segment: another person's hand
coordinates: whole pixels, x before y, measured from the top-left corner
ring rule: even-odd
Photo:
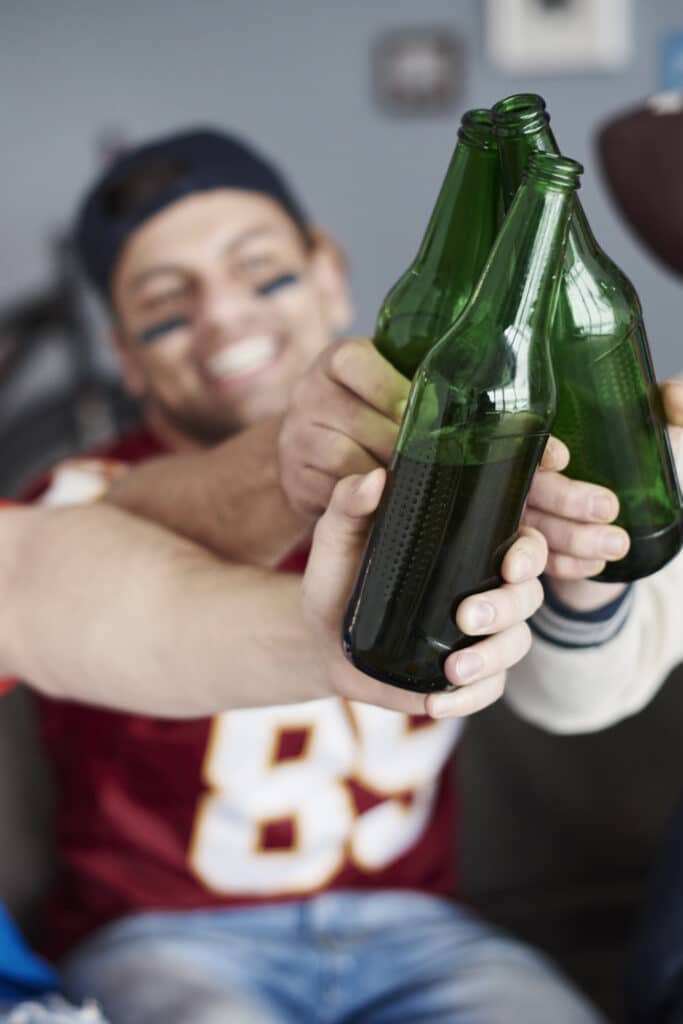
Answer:
[[[618,515],[619,503],[616,495],[605,487],[567,477],[561,471],[569,464],[570,454],[564,443],[555,438],[550,438],[541,467],[537,470],[529,492],[522,522],[541,531],[548,542],[549,552],[546,574],[558,580],[581,580],[599,573],[607,562],[624,557],[631,543],[627,532],[620,527],[610,525]]]
[[[519,537],[506,554],[502,568],[503,584],[496,589],[467,598],[457,607],[456,622],[464,633],[483,638],[465,650],[450,655],[445,662],[445,675],[452,688],[442,693],[426,695],[401,690],[364,675],[346,660],[341,649],[341,632],[343,616],[360,563],[370,525],[371,516],[378,504],[386,475],[381,469],[364,476],[354,476],[337,483],[328,508],[316,526],[312,550],[303,584],[304,614],[324,658],[333,692],[348,699],[364,701],[411,714],[426,713],[434,717],[460,717],[476,712],[498,699],[504,691],[506,671],[526,654],[532,641],[526,621],[538,608],[544,597],[538,577],[546,564],[547,547],[540,532],[523,526]]]
[[[625,585],[595,582],[587,578],[598,573],[606,561],[621,557],[628,551],[628,536],[624,530],[607,524],[618,515],[618,500],[612,491],[588,483],[570,480],[557,472],[566,466],[568,453],[562,443],[554,442],[555,455],[546,461],[546,465],[555,464],[550,472],[538,471],[530,492],[524,521],[542,531],[548,541],[550,550],[546,572],[556,596],[565,604],[577,610],[589,611],[609,603],[623,590]],[[683,381],[669,380],[660,385],[662,404],[679,475],[683,477]],[[619,543],[625,544],[620,555]],[[613,553],[608,549],[614,544]]]
[[[679,476],[679,480],[683,481],[683,380],[673,379],[663,382],[660,386],[664,415],[669,428],[669,434]]]

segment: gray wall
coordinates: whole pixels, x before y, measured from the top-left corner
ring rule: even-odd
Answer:
[[[317,219],[335,232],[350,253],[360,330],[368,332],[383,292],[411,258],[450,155],[459,113],[468,106],[485,105],[510,92],[531,89],[545,94],[564,150],[586,163],[585,203],[599,239],[630,275],[641,293],[658,370],[663,375],[683,367],[678,332],[683,296],[683,283],[654,264],[621,226],[602,188],[591,147],[592,128],[609,114],[657,90],[657,46],[668,29],[683,28],[682,0],[636,0],[636,41],[634,61],[624,73],[575,76],[502,76],[485,56],[483,6],[475,0],[197,0],[2,0],[0,15],[0,192],[2,196],[0,244],[0,301],[44,281],[49,270],[45,240],[61,225],[96,166],[96,140],[107,127],[121,128],[131,140],[191,122],[215,123],[251,135],[281,161],[303,193]],[[458,111],[442,116],[400,118],[384,115],[371,100],[368,55],[378,32],[412,24],[443,25],[461,32],[468,44],[466,91]]]

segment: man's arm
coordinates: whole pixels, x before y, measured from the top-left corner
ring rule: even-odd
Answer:
[[[0,674],[24,678],[44,693],[138,712],[179,716],[201,715],[232,707],[303,700],[330,694],[321,660],[309,638],[300,609],[300,578],[253,567],[228,565],[197,546],[158,527],[104,504],[61,509],[9,508],[0,513]]]
[[[208,548],[224,558],[248,564],[273,567],[310,535],[311,518],[292,509],[280,485],[276,456],[276,446],[281,420],[274,417],[248,428],[212,449],[159,457],[129,471],[115,480],[103,500],[144,518],[154,521]]]
[[[546,548],[540,534],[527,530],[508,551],[502,569],[507,582],[492,592],[467,599],[458,610],[458,622],[467,633],[482,633],[471,627],[477,604],[485,598],[493,612],[492,635],[446,661],[446,674],[453,691],[426,697],[371,680],[346,662],[340,650],[341,619],[383,484],[382,470],[368,477],[341,481],[317,527],[302,591],[300,577],[226,562],[161,528],[102,503],[84,507],[4,509],[0,519],[0,674],[23,678],[48,695],[158,715],[179,716],[205,715],[232,707],[282,703],[335,695],[361,700],[407,713],[458,716],[469,714],[501,696],[507,669],[524,655],[530,643],[526,621],[542,599],[537,577],[545,565]],[[466,677],[462,674],[462,656],[479,657],[479,665]]]

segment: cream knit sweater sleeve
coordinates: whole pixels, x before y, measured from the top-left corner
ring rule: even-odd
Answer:
[[[636,713],[650,701],[675,665],[683,659],[683,551],[659,572],[634,584],[606,615],[597,620],[563,614],[546,603],[531,623],[535,634],[531,652],[509,673],[506,693],[508,701],[520,715],[535,724],[556,733],[574,733],[600,730]]]

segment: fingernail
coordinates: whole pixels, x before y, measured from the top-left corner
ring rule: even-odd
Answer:
[[[519,580],[526,579],[531,573],[532,564],[530,556],[525,553],[521,553],[513,558],[510,573],[512,580]]]
[[[600,520],[608,520],[614,517],[615,510],[613,501],[606,495],[593,496],[590,507],[590,511],[593,518]]]
[[[614,558],[622,557],[627,553],[628,547],[628,541],[626,537],[620,534],[611,533],[603,539],[602,547],[602,551],[606,556]]]
[[[474,677],[483,667],[483,659],[478,655],[471,651],[465,651],[457,656],[455,663],[455,673],[460,681],[464,681]]]
[[[466,624],[469,628],[476,629],[482,628],[491,624],[495,617],[495,610],[492,604],[482,601],[478,601],[468,608],[466,616]]]

